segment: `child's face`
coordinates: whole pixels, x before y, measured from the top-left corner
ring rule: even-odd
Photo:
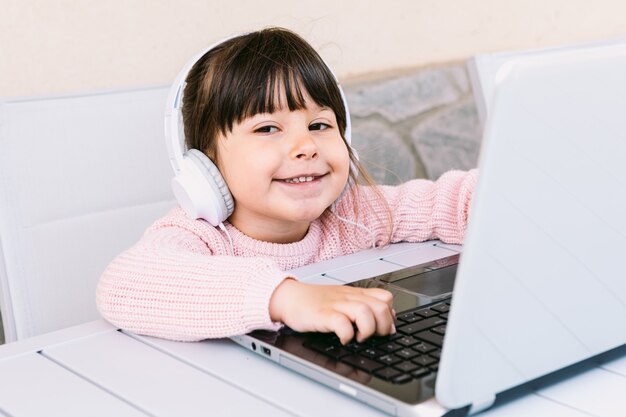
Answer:
[[[349,172],[349,153],[338,128],[334,112],[330,109],[320,107],[306,95],[306,109],[290,112],[288,108],[271,113],[257,114],[233,126],[233,131],[218,139],[218,160],[220,170],[235,200],[235,209],[229,221],[241,231],[256,239],[279,243],[293,242],[303,238],[311,222],[319,217],[340,195],[346,184]]]

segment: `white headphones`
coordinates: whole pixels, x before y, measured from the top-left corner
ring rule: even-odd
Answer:
[[[165,116],[165,135],[169,159],[175,174],[172,180],[172,186],[175,197],[180,205],[189,217],[195,219],[203,219],[214,226],[218,226],[230,216],[234,209],[234,200],[219,170],[213,163],[202,151],[195,149],[187,149],[185,139],[182,114],[182,100],[188,74],[192,68],[207,52],[226,41],[242,35],[237,35],[213,44],[191,58],[180,71],[170,89],[167,101]],[[346,119],[345,138],[347,143],[351,148],[351,127],[349,110],[344,93],[335,76],[331,71],[339,89],[346,113]],[[356,173],[356,168],[351,163],[351,169]],[[352,148],[353,155],[357,156],[356,151]]]

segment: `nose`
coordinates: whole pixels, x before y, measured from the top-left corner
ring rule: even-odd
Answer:
[[[300,159],[304,160],[313,159],[318,156],[318,149],[317,145],[315,141],[312,137],[310,131],[307,129],[306,131],[302,131],[294,132],[294,135],[290,151],[290,156],[295,159]]]

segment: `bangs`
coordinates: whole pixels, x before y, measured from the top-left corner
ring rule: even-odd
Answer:
[[[300,110],[306,108],[305,94],[310,95],[307,90],[303,93],[302,81],[298,74],[284,73],[288,71],[284,71],[281,73],[275,72],[267,74],[267,79],[259,83],[255,89],[255,85],[250,91],[244,93],[248,93],[248,97],[244,99],[246,106],[238,111],[235,116],[237,122],[260,113],[270,113],[283,110],[287,108],[291,111]]]

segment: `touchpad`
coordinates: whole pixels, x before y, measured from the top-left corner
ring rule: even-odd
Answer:
[[[457,269],[456,265],[451,266],[440,269],[428,271],[393,282],[389,282],[391,285],[405,289],[412,292],[429,296],[435,296],[446,293],[452,292]]]
[[[454,261],[443,265],[424,265],[393,272],[376,277],[377,280],[388,284],[414,293],[426,295],[431,297],[452,292],[458,265],[458,256],[454,256]]]

